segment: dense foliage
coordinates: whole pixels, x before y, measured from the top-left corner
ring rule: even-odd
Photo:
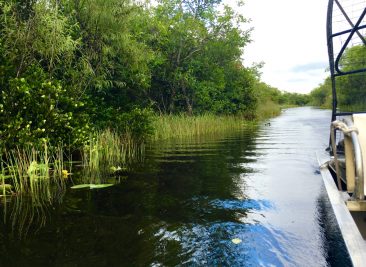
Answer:
[[[271,117],[278,115],[283,107],[288,107],[303,106],[308,105],[310,100],[310,96],[305,94],[294,93],[284,92],[276,88],[262,82],[256,81],[255,88],[258,101],[257,116],[264,118]]]
[[[153,11],[149,24],[142,27],[145,33],[144,40],[148,40],[148,45],[157,53],[153,63],[151,89],[148,95],[151,102],[161,113],[174,113],[183,111],[189,114],[209,111],[218,114],[234,114],[244,112],[252,112],[256,104],[252,85],[255,77],[253,69],[243,67],[241,61],[242,49],[249,40],[249,34],[240,29],[240,25],[246,20],[238,15],[230,8],[226,6],[220,13],[216,7],[219,1],[171,1],[160,1],[160,5]]]
[[[326,108],[331,108],[332,102],[332,90],[331,79],[328,77],[324,82],[310,92],[310,103],[315,106]]]
[[[306,103],[300,97],[284,94],[260,82],[257,67],[244,67],[242,60],[243,50],[250,40],[250,31],[244,31],[242,25],[247,20],[219,0],[160,0],[152,5],[148,1],[114,0],[0,0],[0,140],[8,146],[31,144],[46,140],[76,147],[88,140],[90,131],[109,128],[132,135],[134,139],[143,140],[152,132],[153,113],[168,114],[193,114],[240,115],[249,118],[255,118],[259,105],[266,105],[267,100],[282,104],[289,101],[298,104]]]
[[[366,77],[365,73],[359,73],[355,74],[336,77],[336,83],[338,107],[343,110],[364,111],[366,110]],[[358,45],[347,49],[341,59],[339,66],[341,71],[346,72],[366,68],[366,45]],[[328,77],[321,85],[313,90],[310,94],[312,104],[319,106],[330,108],[332,103],[332,87],[330,78]]]

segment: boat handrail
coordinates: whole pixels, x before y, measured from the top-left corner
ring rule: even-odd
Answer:
[[[345,118],[341,121],[337,120],[332,122],[331,127],[331,136],[332,148],[334,156],[337,177],[338,189],[341,190],[341,184],[339,166],[337,155],[335,139],[335,130],[337,129],[342,131],[344,135],[348,136],[352,139],[353,148],[355,163],[355,187],[353,197],[358,200],[365,200],[364,189],[364,181],[362,152],[361,147],[358,136],[358,131],[356,127],[354,127],[352,120],[348,118]]]

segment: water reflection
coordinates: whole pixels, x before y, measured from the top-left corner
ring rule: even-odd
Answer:
[[[211,201],[211,205],[216,208],[220,209],[233,210],[233,211],[238,210],[236,211],[245,210],[255,210],[259,211],[263,209],[272,209],[275,207],[274,206],[270,201],[266,200],[256,200],[251,199],[247,200],[217,200]]]
[[[20,257],[12,257],[7,263],[16,266],[29,266],[28,261],[35,266],[246,266],[325,266],[347,256],[342,241],[333,255],[327,244],[328,231],[334,231],[325,224],[328,219],[319,207],[319,197],[322,193],[322,182],[317,170],[315,151],[326,146],[330,112],[308,108],[289,110],[280,117],[271,120],[271,126],[262,125],[219,136],[208,136],[187,140],[173,140],[151,144],[146,149],[146,157],[142,163],[134,167],[127,179],[106,190],[90,190],[68,191],[62,204],[51,210],[49,222],[26,242],[18,243],[13,240],[0,239],[0,245],[7,248],[5,254],[14,255],[16,250]],[[341,240],[338,232],[334,232],[332,238]],[[237,245],[231,241],[235,238],[243,241]],[[40,245],[46,249],[36,250]],[[4,263],[0,257],[0,265]]]
[[[168,193],[163,189],[159,197],[164,202],[170,199],[176,199],[167,206],[174,208],[159,216],[166,222],[179,221],[181,225],[172,224],[164,232],[160,226],[157,230],[157,235],[162,237],[156,243],[162,242],[166,237],[167,246],[164,251],[157,252],[156,257],[161,264],[171,264],[160,260],[180,250],[180,260],[188,264],[242,266],[327,266],[332,253],[327,248],[327,241],[324,237],[316,200],[321,192],[322,185],[321,178],[316,172],[317,168],[315,152],[326,147],[328,128],[329,112],[304,108],[290,110],[281,117],[272,120],[270,127],[262,126],[258,129],[245,131],[213,142],[206,140],[186,146],[182,144],[172,144],[167,148],[155,148],[155,159],[165,159],[157,173],[158,178],[164,180],[164,189],[167,183],[174,183]],[[338,251],[335,258],[347,259],[347,254],[338,231],[335,235],[341,245],[337,247]],[[238,245],[232,244],[231,239],[236,237],[244,241]],[[169,242],[175,242],[175,249],[170,250]],[[180,198],[186,199],[180,207]],[[178,159],[180,165],[175,165]],[[177,186],[177,191],[171,190]],[[175,241],[169,241],[172,236]]]
[[[62,201],[65,192],[65,190],[51,190],[49,195],[42,194],[10,196],[6,196],[1,199],[1,210],[3,221],[3,232],[15,239],[26,239],[29,234],[35,234],[45,226],[50,217],[50,212],[54,207],[55,205],[59,205]]]

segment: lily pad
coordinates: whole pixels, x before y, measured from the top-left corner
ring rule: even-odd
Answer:
[[[75,185],[70,188],[73,189],[81,189],[86,188],[95,189],[99,189],[109,187],[114,185],[112,184],[81,184],[79,185]]]
[[[90,189],[96,189],[109,187],[114,185],[112,184],[92,184],[94,185],[90,185]]]
[[[78,185],[75,185],[70,188],[72,189],[79,189],[86,188],[90,188],[90,184],[82,184]]]

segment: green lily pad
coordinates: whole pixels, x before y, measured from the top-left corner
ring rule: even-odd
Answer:
[[[114,185],[112,184],[92,184],[94,185],[90,185],[90,189],[97,189],[109,187]]]
[[[73,189],[81,189],[86,188],[95,189],[99,189],[109,187],[114,185],[112,184],[81,184],[79,185],[75,185],[70,188]]]
[[[78,185],[75,185],[70,188],[72,189],[79,189],[86,188],[90,188],[90,184],[82,184]]]

